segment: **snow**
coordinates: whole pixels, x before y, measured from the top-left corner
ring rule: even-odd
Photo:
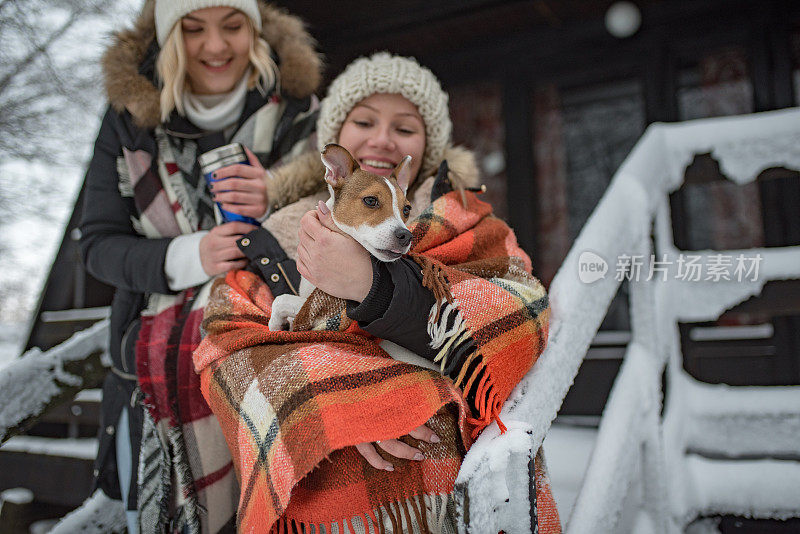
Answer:
[[[652,390],[654,386],[648,378],[657,374],[658,362],[641,346],[636,343],[630,343],[624,361],[607,402],[590,462],[572,514],[569,518],[568,529],[575,532],[625,532],[620,526],[625,511],[625,504],[635,499],[633,489],[637,480],[643,476],[652,476],[654,472],[646,470],[654,466],[643,466],[643,443],[648,441],[655,430],[655,412],[658,408],[657,397]]]
[[[773,167],[785,167],[791,169],[800,169],[800,132],[797,125],[800,115],[797,108],[773,111],[749,115],[689,121],[674,125],[664,125],[665,141],[668,147],[672,183],[677,185],[681,182],[685,168],[692,160],[695,154],[710,153],[720,164],[720,171],[732,181],[741,184],[754,180],[762,170]]]
[[[756,518],[766,518],[785,519],[792,517],[797,517],[800,482],[800,462],[783,460],[765,460],[736,461],[707,459],[691,454],[687,459],[689,472],[694,482],[696,505],[700,513],[717,514],[728,514]]]
[[[75,399],[76,402],[91,402],[100,403],[102,400],[102,390],[98,388],[96,389],[88,389],[80,391],[76,396]]]
[[[691,387],[684,390],[688,396],[687,403],[693,407],[693,412],[696,416],[701,415],[705,417],[721,417],[733,415],[749,416],[772,415],[777,417],[786,416],[800,415],[800,388],[793,386],[771,386],[767,387],[749,386],[729,386],[725,384],[707,384],[696,381],[684,375]],[[800,448],[800,439],[797,444]]]
[[[758,275],[754,280],[747,278],[740,280],[734,277],[730,280],[683,281],[676,276],[678,253],[674,252],[666,255],[667,261],[674,262],[668,268],[667,280],[661,283],[657,289],[666,305],[666,312],[677,320],[685,322],[698,322],[716,319],[725,311],[753,296],[760,294],[765,283],[770,280],[800,279],[800,248],[796,247],[725,251],[726,256],[734,258],[742,254],[746,257],[761,257]],[[708,265],[708,258],[720,254],[720,251],[698,251],[691,254],[701,257],[700,264]]]
[[[87,534],[105,534],[111,532],[125,532],[126,522],[124,508],[121,501],[109,499],[99,488],[94,494],[85,501],[81,507],[66,516],[51,530],[49,534],[72,534],[76,532]]]
[[[732,181],[740,184],[754,180],[760,172],[768,168],[780,166],[792,169],[800,169],[800,132],[797,125],[800,120],[800,109],[793,108],[747,115],[694,120],[671,124],[661,123],[652,123],[614,177],[629,174],[637,177],[652,188],[652,200],[658,200],[660,192],[670,192],[678,188],[682,182],[684,172],[696,154],[710,153],[720,164],[720,171]]]
[[[651,125],[619,170],[561,266],[550,288],[552,314],[548,347],[505,404],[500,416],[510,430],[501,436],[495,423],[484,431],[465,458],[457,483],[469,496],[470,523],[485,531],[529,532],[522,515],[510,520],[509,515],[525,505],[512,471],[521,469],[525,457],[539,448],[618,287],[614,276],[603,276],[589,284],[578,278],[581,255],[590,252],[610,262],[624,254],[651,256],[650,227],[655,220],[656,251],[673,259],[679,252],[673,244],[667,195],[680,186],[685,168],[696,154],[711,152],[725,175],[739,183],[751,181],[763,170],[777,165],[800,170],[800,108],[740,117]],[[763,255],[759,276],[754,280],[727,282],[678,282],[671,270],[669,281],[634,281],[631,285],[632,342],[606,408],[585,477],[568,522],[570,532],[627,532],[636,529],[658,531],[680,529],[699,512],[702,505],[692,501],[698,480],[689,476],[685,453],[688,437],[702,434],[704,422],[719,421],[728,429],[744,424],[736,438],[739,444],[747,442],[742,433],[749,432],[751,445],[760,433],[782,426],[787,432],[778,435],[777,443],[786,444],[796,432],[798,406],[781,411],[796,402],[796,391],[772,391],[762,399],[760,390],[731,399],[731,410],[753,401],[753,418],[747,409],[721,414],[719,410],[730,397],[723,388],[693,391],[694,398],[683,398],[688,388],[673,383],[664,424],[660,425],[661,373],[668,358],[670,377],[681,371],[676,321],[711,320],[732,306],[760,292],[767,280],[800,278],[800,249],[793,247],[725,252]],[[697,470],[716,474],[718,500],[706,498],[711,508],[749,513],[737,493],[748,478],[734,470],[731,478],[701,462]],[[794,497],[793,511],[798,514],[797,489],[800,483],[790,472],[777,484]],[[694,420],[685,403],[708,403],[708,412],[698,411]],[[780,516],[783,501],[764,499],[762,512],[773,502],[773,516]],[[734,435],[708,425],[721,443]],[[733,464],[747,474],[754,472],[749,462],[740,460]],[[728,452],[750,450],[751,446],[728,444]],[[720,252],[698,251],[703,260]],[[777,464],[762,464],[770,475]],[[794,493],[781,483],[794,481]],[[563,503],[571,499],[562,492]]]
[[[34,496],[32,491],[26,488],[12,488],[0,492],[0,503],[9,502],[7,503],[22,504],[27,504],[33,502]]]
[[[47,519],[43,520],[36,521],[30,525],[29,530],[29,534],[48,534],[57,523],[59,521],[55,519]]]
[[[0,374],[0,436],[4,436],[7,430],[19,423],[32,414],[39,413],[60,390],[59,384],[78,385],[82,384],[82,379],[66,372],[63,366],[65,362],[80,359],[97,350],[106,350],[107,338],[108,320],[104,320],[85,330],[77,333],[64,343],[45,353],[33,348],[20,358],[4,368]]]
[[[551,480],[551,487],[562,521],[570,516],[595,444],[597,433],[597,428],[571,426],[564,424],[559,424],[557,420],[551,427],[543,443],[545,459]]]
[[[24,342],[24,337],[27,331],[27,325],[24,323],[0,322],[0,369],[9,364],[21,354]]]
[[[95,460],[97,453],[98,443],[96,438],[47,438],[35,436],[16,436],[11,438],[2,445],[2,452],[15,452],[42,455],[64,457],[88,460]]]

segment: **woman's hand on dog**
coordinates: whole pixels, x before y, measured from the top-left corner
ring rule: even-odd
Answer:
[[[369,254],[360,244],[350,237],[330,229],[335,227],[328,209],[324,208],[324,212],[319,209],[307,212],[302,218],[300,224],[297,260],[296,264],[299,273],[316,287],[335,297],[361,302],[368,294],[373,282],[372,266]]]
[[[208,184],[214,201],[221,203],[221,208],[227,211],[252,218],[259,219],[267,212],[268,198],[265,179],[266,171],[252,151],[245,147],[250,165],[238,164],[223,167],[214,172],[214,179],[223,179],[225,180]]]
[[[244,255],[236,245],[236,241],[245,234],[251,232],[255,227],[247,223],[241,222],[230,222],[212,228],[201,240],[199,244],[201,265],[208,276],[215,276],[236,269],[241,269],[248,265]]]
[[[426,457],[420,450],[409,445],[397,439],[390,439],[388,440],[383,440],[372,443],[368,442],[356,445],[356,449],[365,459],[369,464],[377,469],[389,471],[393,471],[394,467],[391,463],[383,458],[377,451],[376,446],[392,456],[409,460],[422,460]],[[440,438],[429,428],[425,425],[422,425],[407,434],[415,439],[431,443],[436,443],[440,442]]]

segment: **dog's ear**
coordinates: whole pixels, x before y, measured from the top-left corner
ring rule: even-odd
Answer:
[[[412,177],[411,174],[411,165],[412,157],[408,154],[395,168],[393,172],[394,175],[397,180],[399,186],[405,194],[411,182]]]
[[[346,178],[359,168],[358,164],[352,157],[348,150],[337,144],[326,144],[321,154],[322,161],[326,168],[325,180],[332,186],[337,187],[342,185]]]

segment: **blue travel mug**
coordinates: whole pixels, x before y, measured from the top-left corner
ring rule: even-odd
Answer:
[[[223,178],[217,179],[213,178],[213,173],[219,169],[234,164],[242,164],[249,165],[249,161],[246,153],[242,145],[238,143],[233,143],[228,145],[222,146],[207,152],[199,156],[198,161],[200,165],[201,172],[205,179],[207,184],[223,181],[228,178]],[[224,222],[240,221],[259,226],[260,224],[256,219],[238,214],[222,209],[219,202],[215,202],[223,223]]]

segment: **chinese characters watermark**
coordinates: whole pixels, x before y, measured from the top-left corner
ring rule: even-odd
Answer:
[[[761,254],[714,254],[706,255],[681,253],[676,257],[669,258],[666,254],[659,256],[631,255],[623,254],[618,257],[613,270],[615,281],[649,281],[653,280],[666,281],[670,278],[686,282],[757,281],[760,267],[763,258]],[[589,250],[580,254],[578,265],[580,282],[590,284],[605,278],[610,269],[607,261],[599,255]]]

